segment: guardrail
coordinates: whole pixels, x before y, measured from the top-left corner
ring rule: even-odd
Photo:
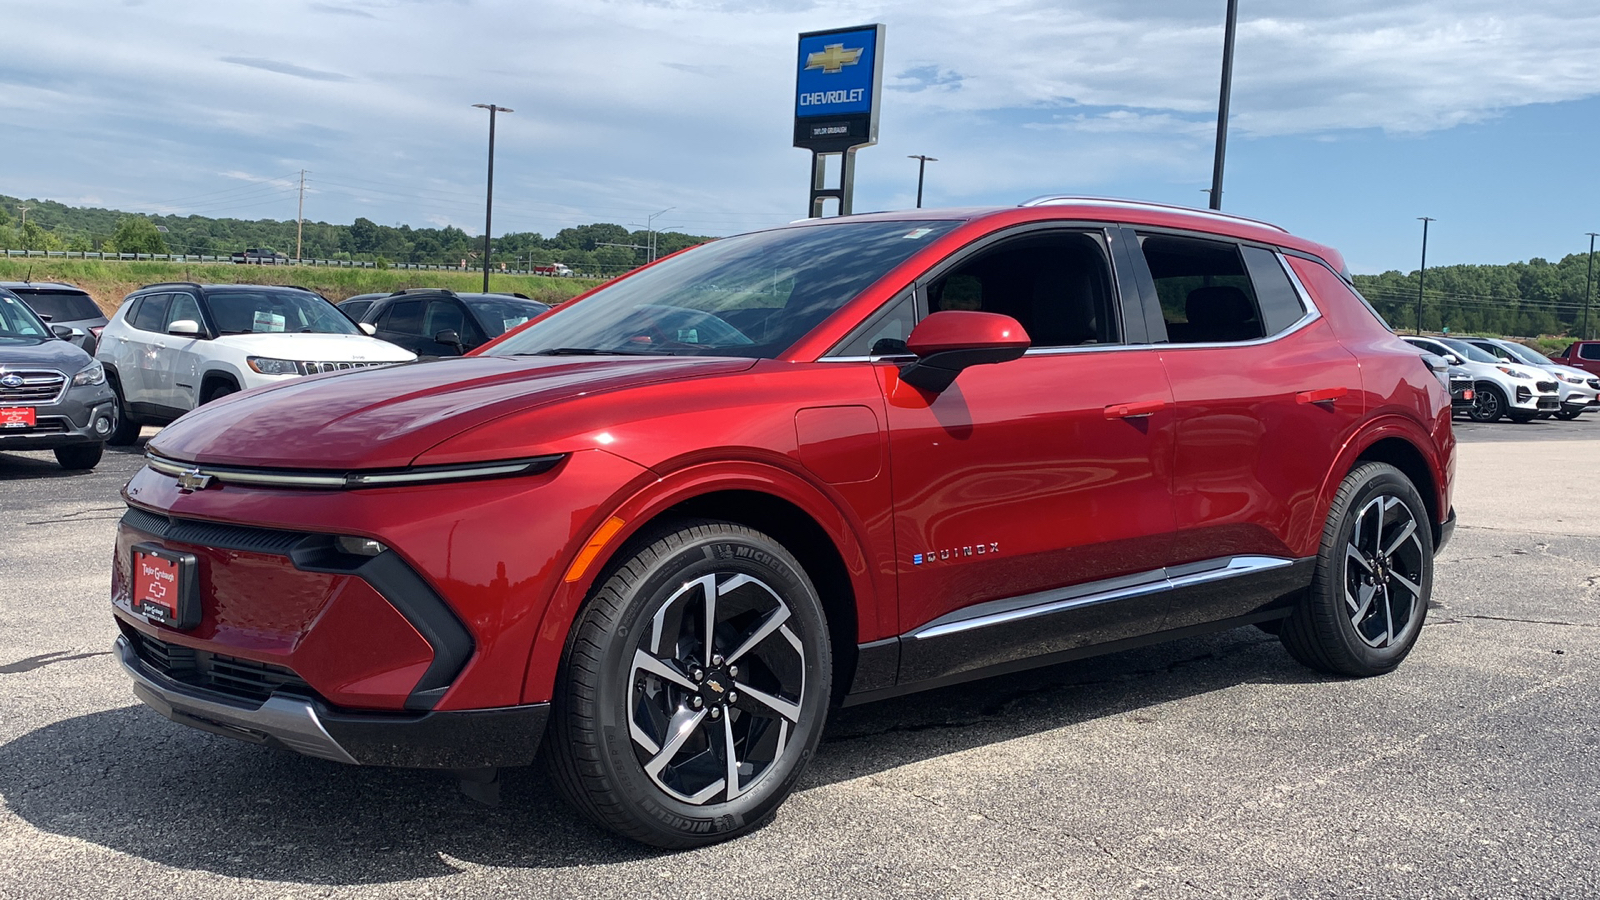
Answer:
[[[229,255],[159,254],[135,253],[108,253],[92,251],[7,250],[2,251],[7,259],[15,257],[62,259],[193,262],[253,265],[295,265],[374,269],[380,268],[464,272],[480,272],[482,267],[389,262],[384,267],[373,261],[313,259],[286,259],[277,261],[256,259],[237,264]],[[526,275],[537,274],[528,269],[509,269],[491,269],[492,274],[511,274]],[[608,277],[607,276],[581,276],[577,277]]]

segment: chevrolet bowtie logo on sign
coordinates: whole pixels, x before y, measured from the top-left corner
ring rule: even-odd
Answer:
[[[820,69],[825,73],[840,73],[844,66],[857,64],[865,48],[845,49],[843,44],[830,44],[825,46],[823,51],[810,53],[807,58],[806,69]]]

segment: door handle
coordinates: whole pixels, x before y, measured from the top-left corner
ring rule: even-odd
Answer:
[[[1108,405],[1104,409],[1104,416],[1108,419],[1123,419],[1148,417],[1166,407],[1166,402],[1160,400]]]
[[[1296,396],[1297,403],[1310,404],[1332,403],[1348,395],[1349,389],[1345,387],[1335,387],[1298,392]]]

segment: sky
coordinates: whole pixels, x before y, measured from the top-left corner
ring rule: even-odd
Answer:
[[[294,219],[303,168],[307,220],[457,227],[482,235],[488,120],[476,102],[513,108],[497,118],[493,232],[540,231],[596,222],[721,236],[780,224],[806,216],[811,155],[791,146],[797,33],[873,23],[886,25],[879,144],[857,153],[856,211],[914,206],[918,164],[907,155],[928,154],[924,206],[1012,205],[1040,194],[1112,196],[1205,207],[1212,168],[1226,0],[1007,0],[843,2],[820,0],[285,0],[251,6],[205,0],[2,0],[0,14],[13,36],[0,60],[0,194],[151,213]],[[1587,252],[1589,231],[1600,231],[1600,4],[1590,0],[1367,0],[1241,0],[1222,207],[1340,248],[1355,273],[1418,267],[1422,216],[1430,216],[1428,264],[1498,263]]]

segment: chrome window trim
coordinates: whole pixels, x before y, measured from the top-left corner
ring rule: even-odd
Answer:
[[[1287,567],[1294,564],[1294,560],[1278,557],[1243,555],[1219,559],[1217,567],[1175,575],[1172,568],[1193,569],[1196,564],[1152,570],[1147,576],[1160,575],[1149,581],[1092,592],[1093,585],[1079,585],[1038,594],[1039,601],[1022,607],[962,618],[943,617],[910,634],[911,638],[925,640],[997,625],[1001,625],[1089,606],[1184,588]],[[1129,577],[1120,577],[1115,582],[1128,582]],[[1003,604],[1008,600],[990,601]],[[1088,587],[1091,593],[1082,593]]]

